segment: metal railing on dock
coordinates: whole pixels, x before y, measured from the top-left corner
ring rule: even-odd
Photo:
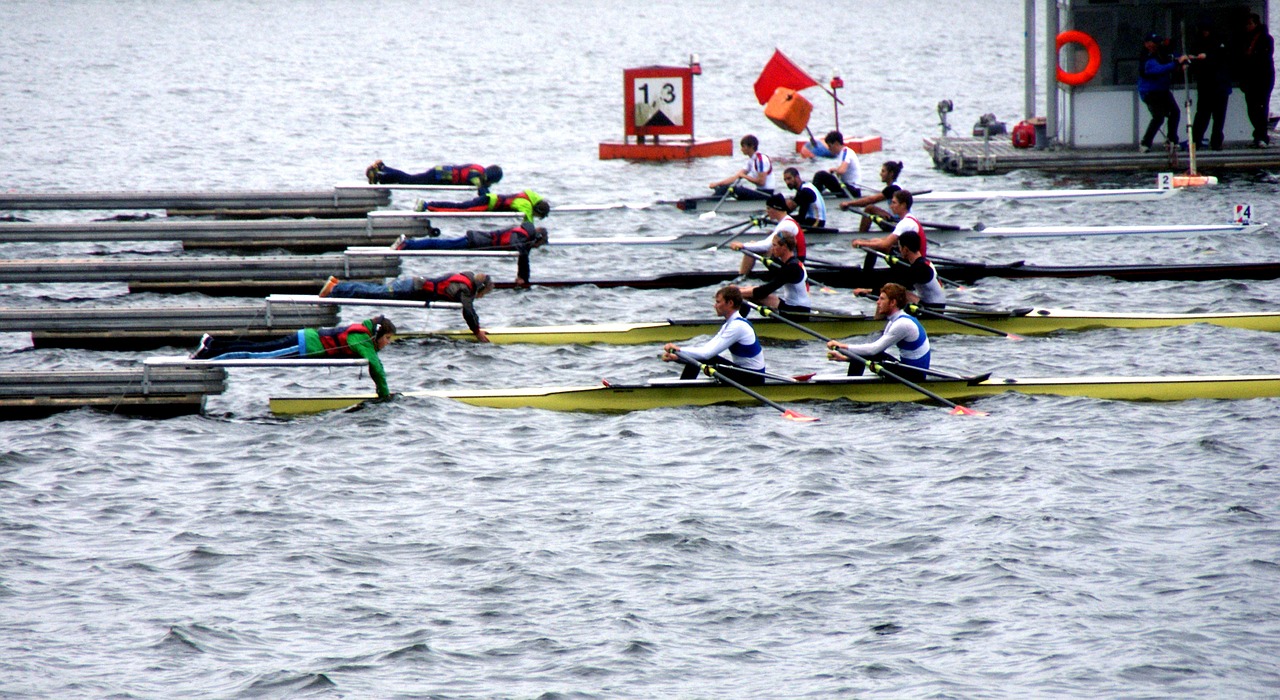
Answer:
[[[166,191],[108,192],[64,192],[0,193],[0,210],[114,210],[118,209],[135,210],[162,209],[173,215],[218,215],[247,217],[278,216],[360,216],[391,203],[390,191],[383,189],[332,188],[326,191],[262,191],[198,192]]]
[[[333,326],[339,322],[339,307],[335,305],[305,306],[264,303],[228,306],[107,307],[75,306],[0,309],[0,332],[29,332],[34,348],[66,348],[136,350],[168,346],[184,347],[193,346],[205,332],[214,336],[252,340],[269,340],[300,329]]]

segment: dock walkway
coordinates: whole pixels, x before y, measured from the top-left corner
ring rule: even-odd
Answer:
[[[1104,148],[1014,148],[1008,137],[1000,136],[985,142],[980,138],[924,138],[923,144],[937,168],[955,175],[1001,174],[1020,169],[1032,169],[1056,172],[1142,171],[1183,173],[1189,169],[1188,153],[1180,151],[1170,152],[1163,149],[1154,149],[1147,153],[1139,153],[1136,149]],[[1243,147],[1231,147],[1220,151],[1204,150],[1196,153],[1197,171],[1210,173],[1223,170],[1244,170],[1280,167],[1280,148],[1258,149]]]

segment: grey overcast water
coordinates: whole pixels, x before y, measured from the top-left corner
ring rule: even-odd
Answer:
[[[481,409],[442,400],[404,399],[355,411],[282,421],[267,411],[268,396],[369,391],[358,370],[236,370],[202,416],[148,421],[86,410],[0,425],[0,698],[677,698],[1280,697],[1280,400],[1132,403],[1009,394],[976,402],[990,417],[961,419],[925,405],[807,404],[822,422],[798,426],[761,407],[680,408],[612,415]],[[357,178],[375,157],[407,170],[439,163],[501,163],[509,190],[532,187],[558,203],[650,202],[698,193],[739,166],[737,157],[659,164],[597,160],[597,142],[622,138],[622,69],[702,58],[696,85],[697,134],[704,139],[760,134],[764,150],[788,165],[792,137],[764,120],[750,87],[775,45],[824,83],[836,69],[847,83],[839,122],[847,134],[882,134],[886,150],[861,159],[868,174],[887,158],[903,160],[909,190],[1153,186],[1154,177],[1015,175],[955,179],[933,170],[920,138],[937,133],[936,102],[949,97],[961,133],[986,111],[1014,124],[1022,115],[1022,3],[901,1],[795,5],[767,2],[344,2],[336,0],[6,0],[0,7],[0,188],[13,191],[319,189]],[[1196,326],[1150,331],[1105,330],[1011,341],[979,336],[934,338],[936,365],[1012,376],[1279,372],[1280,335]],[[383,353],[393,390],[578,384],[670,374],[652,346],[502,346],[413,340]],[[1256,218],[1280,225],[1275,174],[1230,174],[1219,187],[1153,203],[1030,205],[1007,201],[918,207],[931,220],[996,223],[1227,222],[1234,203],[1253,203]],[[1099,279],[981,282],[959,298],[1083,309],[1181,312],[1280,309],[1280,282],[1130,283]],[[1280,232],[1273,226],[1257,236],[964,242],[935,247],[954,257],[1044,264],[1280,260]],[[651,320],[711,314],[711,291],[537,289],[496,292],[478,306],[485,325]],[[730,253],[551,247],[533,254],[534,278],[637,275],[735,266]],[[715,225],[666,207],[549,217],[552,236],[700,232]],[[200,304],[206,297],[128,295],[124,285],[70,283],[4,287],[0,306]],[[131,367],[148,353],[32,350],[25,334],[2,334],[0,369]],[[176,253],[176,245],[87,243],[5,246],[4,258]],[[832,369],[816,343],[769,345],[769,366],[784,373]],[[394,312],[401,328],[458,327],[457,312]],[[815,131],[831,127],[830,102],[813,90]],[[27,212],[33,220],[83,220],[94,212]],[[867,309],[845,293],[820,298],[827,308]],[[509,280],[511,262],[486,266]],[[854,258],[834,245],[820,256]]]

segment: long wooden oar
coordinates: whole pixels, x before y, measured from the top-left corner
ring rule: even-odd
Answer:
[[[814,422],[819,420],[818,418],[801,414],[778,403],[726,376],[711,364],[701,362],[688,355],[683,351],[676,350],[674,353],[681,362],[687,365],[698,367],[701,371],[717,381],[732,387],[780,411],[783,418],[798,422]]]
[[[894,380],[950,408],[953,415],[989,415],[984,412],[973,410],[955,403],[889,370],[879,363],[845,349],[833,350],[852,361],[860,361],[867,368],[882,378]],[[769,308],[752,302],[743,302],[748,306],[758,311],[763,317],[772,317],[814,337],[829,343],[835,340],[791,320]]]

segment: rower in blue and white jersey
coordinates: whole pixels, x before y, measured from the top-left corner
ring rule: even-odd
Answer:
[[[716,314],[726,320],[714,337],[702,344],[683,348],[673,343],[667,343],[664,347],[663,361],[677,361],[681,359],[674,353],[679,351],[700,362],[713,365],[728,378],[744,384],[763,385],[765,368],[763,349],[750,322],[741,316],[740,311],[743,305],[743,294],[737,286],[729,285],[718,290],[715,295],[714,307]],[[699,366],[687,365],[680,379],[694,379],[699,371]],[[720,355],[727,350],[731,359],[725,359]]]
[[[771,159],[759,151],[759,143],[757,137],[749,134],[740,139],[740,151],[748,158],[744,168],[736,172],[733,176],[712,183],[708,186],[713,190],[716,196],[724,196],[731,186],[734,197],[740,200],[765,200],[773,193],[775,186]],[[747,180],[753,187],[735,184],[740,180]]]
[[[830,350],[843,349],[876,362],[894,362],[903,365],[891,368],[894,373],[911,381],[922,381],[926,374],[918,370],[930,368],[931,348],[925,329],[919,320],[904,311],[908,304],[906,288],[894,283],[887,283],[882,288],[877,303],[877,317],[887,318],[886,328],[878,340],[860,344],[845,344],[833,340],[828,343]],[[856,376],[863,374],[865,363],[850,360],[842,354],[831,352],[828,359],[850,362],[849,375]],[[886,351],[895,345],[900,355],[896,359]]]
[[[837,162],[833,167],[816,173],[813,179],[814,185],[820,190],[825,189],[837,197],[855,199],[861,196],[860,183],[862,178],[859,159],[853,150],[844,145],[844,138],[840,131],[831,131],[825,136],[824,141],[831,152],[836,154]]]
[[[813,183],[803,181],[797,168],[789,167],[784,172],[784,181],[788,188],[796,192],[795,198],[788,198],[788,202],[795,211],[795,217],[801,226],[821,228],[825,226],[827,213],[825,199]]]

